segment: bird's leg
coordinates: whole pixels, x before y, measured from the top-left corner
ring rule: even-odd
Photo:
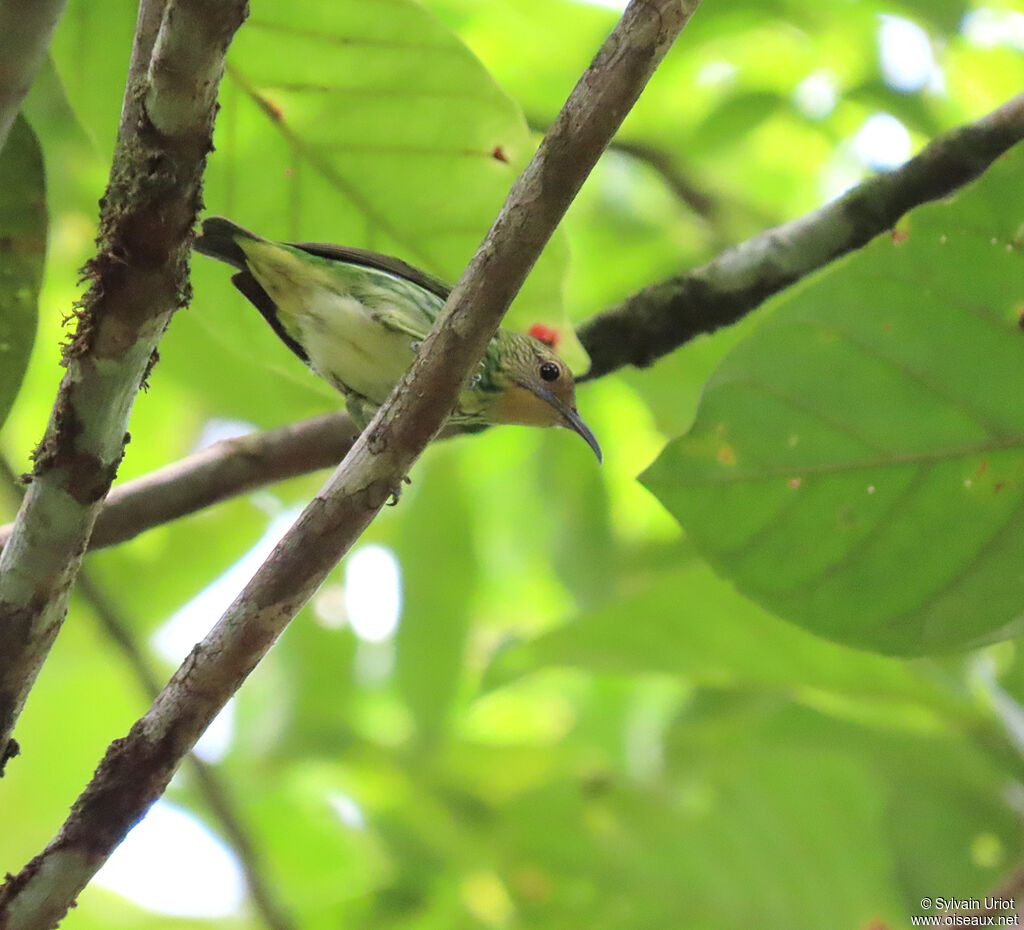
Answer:
[[[400,499],[402,491],[400,486],[404,483],[405,484],[411,485],[411,479],[407,475],[402,477],[398,485],[390,490],[389,500],[387,501],[387,505],[392,507],[397,505]]]
[[[334,385],[345,395],[347,411],[362,433],[378,409],[378,405],[374,403],[367,398],[355,391],[343,386],[339,383]]]

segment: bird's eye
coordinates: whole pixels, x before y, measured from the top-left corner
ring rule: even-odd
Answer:
[[[558,365],[552,362],[545,362],[540,365],[539,371],[540,377],[544,380],[549,382],[557,380],[560,375],[560,370]]]

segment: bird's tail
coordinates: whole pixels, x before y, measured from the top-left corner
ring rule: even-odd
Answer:
[[[202,233],[195,239],[193,247],[197,252],[223,261],[241,271],[247,271],[248,267],[245,254],[238,243],[239,238],[257,241],[264,241],[258,236],[226,218],[217,216],[205,219],[202,223]]]

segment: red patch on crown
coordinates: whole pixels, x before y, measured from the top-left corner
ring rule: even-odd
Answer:
[[[558,332],[554,329],[543,324],[537,323],[530,327],[529,331],[529,335],[553,349],[557,349],[559,338]]]

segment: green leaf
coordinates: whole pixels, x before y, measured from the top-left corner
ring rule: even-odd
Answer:
[[[729,766],[702,766],[699,759],[654,792],[640,791],[623,778],[577,785],[562,780],[522,796],[503,808],[501,847],[508,862],[524,864],[509,870],[508,885],[520,893],[515,903],[523,910],[523,927],[589,926],[615,930],[668,927],[716,930],[745,926],[756,912],[759,926],[816,929],[828,926],[862,927],[897,910],[898,895],[888,863],[881,780],[855,757],[821,748],[782,756],[770,750],[741,753]]]
[[[276,650],[278,666],[271,665],[263,678],[240,693],[239,709],[240,731],[248,743],[266,745],[268,741],[268,716],[283,709],[288,713],[287,724],[282,727],[280,752],[301,755],[305,753],[339,757],[347,748],[350,738],[349,715],[355,676],[356,638],[350,629],[328,629],[314,619],[308,607],[289,627]]]
[[[20,386],[30,355],[37,325],[38,301],[46,251],[47,219],[42,152],[35,134],[23,117],[18,115],[0,155],[0,426],[4,422]]]
[[[568,444],[562,430],[545,433],[537,462],[538,474],[537,483],[545,515],[549,518],[552,529],[546,541],[551,564],[581,605],[589,606],[605,602],[615,588],[618,565],[609,509],[608,491],[597,468],[580,453],[588,451],[578,443]]]
[[[583,443],[563,430],[495,429],[428,447],[398,508],[387,508],[364,538],[394,548],[402,562],[407,610],[395,644],[366,644],[342,627],[337,572],[238,693],[230,753],[216,766],[270,890],[295,925],[430,930],[468,927],[727,930],[738,927],[904,927],[910,906],[942,886],[962,896],[988,894],[1021,857],[1015,814],[1003,797],[1020,759],[960,658],[904,662],[828,642],[773,616],[715,575],[632,476],[694,421],[703,387],[728,350],[755,332],[763,312],[646,368],[583,386],[579,407],[606,447],[607,464],[598,470]],[[1012,48],[982,47],[958,31],[962,0],[827,5],[806,0],[742,0],[703,5],[631,114],[623,137],[655,149],[713,206],[708,220],[695,217],[656,168],[620,151],[606,155],[562,224],[573,251],[564,299],[580,321],[758,231],[816,206],[849,161],[847,141],[876,109],[899,116],[915,139],[971,119],[1020,90],[1024,65]],[[470,54],[409,0],[373,4],[296,2],[285,8],[260,2],[230,52],[231,67],[280,108],[307,146],[326,136],[356,143],[411,143],[404,153],[330,152],[330,163],[395,230],[390,236],[286,144],[280,127],[227,76],[205,194],[209,207],[272,236],[330,239],[392,251],[453,278],[486,226],[516,168],[488,158],[435,156],[413,143],[468,144],[505,120],[522,134],[517,104],[546,126],[614,23],[616,11],[571,0],[424,0],[485,64],[512,104]],[[49,234],[44,307],[29,369],[1,438],[19,470],[49,416],[58,369],[61,315],[80,294],[75,271],[89,257],[120,110],[137,6],[111,0],[70,0],[52,49],[58,73],[41,72],[24,109],[47,154]],[[294,359],[231,286],[224,265],[195,259],[195,305],[174,317],[147,391],[136,400],[121,480],[147,473],[196,449],[211,417],[277,425],[341,403]],[[24,753],[7,768],[0,854],[14,873],[43,847],[110,741],[128,730],[147,702],[78,597],[18,729]],[[145,647],[153,629],[246,554],[279,510],[310,499],[325,476],[312,474],[163,527],[89,557],[91,570]],[[878,14],[919,10],[948,92],[902,95],[878,83]],[[68,916],[67,927],[182,927],[183,918],[150,913],[95,885]],[[968,277],[939,284],[956,295],[992,291],[988,264],[1007,260],[984,228]],[[512,632],[530,641],[496,659],[494,673],[529,676],[469,703],[482,658]],[[558,300],[566,256],[557,242],[528,284],[541,301]],[[279,84],[330,80],[351,91],[314,114],[315,94]],[[186,770],[170,790],[223,837]],[[831,112],[803,113],[808,77],[837,95]],[[189,924],[246,927],[259,919],[251,904],[233,915]],[[342,44],[288,37],[287,30],[377,40]],[[774,108],[767,118],[736,103],[760,94]],[[523,326],[537,317],[527,292],[516,311]],[[871,282],[853,313],[868,312],[878,286]],[[1012,644],[999,645],[997,663],[1013,662]],[[1016,180],[1000,196],[1020,203]],[[1001,682],[1019,701],[1024,685]]]
[[[137,10],[116,0],[70,0],[56,31],[51,48],[54,66],[73,109],[105,158],[113,154],[136,24]]]
[[[350,781],[329,763],[312,762],[273,770],[251,765],[233,773],[232,781],[247,829],[260,850],[265,850],[264,872],[272,879],[276,897],[294,914],[298,926],[330,926],[332,921],[327,918],[351,900],[368,894],[389,870],[377,837],[370,831],[343,822],[333,804],[340,798],[349,799]]]
[[[861,698],[923,701],[948,709],[954,706],[952,696],[907,663],[830,643],[787,625],[736,593],[705,566],[697,564],[668,576],[643,592],[580,615],[565,624],[526,643],[509,646],[499,652],[486,677],[490,684],[504,683],[527,672],[553,665],[567,665],[617,674],[664,673],[684,676],[690,681],[709,685],[785,689],[809,687]]]
[[[429,745],[435,742],[444,727],[462,677],[463,659],[477,579],[476,560],[472,535],[472,514],[459,473],[457,449],[449,448],[437,451],[415,480],[420,485],[402,520],[396,546],[402,568],[403,611],[396,638],[396,684],[416,723],[420,740]]]
[[[738,92],[724,99],[694,130],[694,135],[708,151],[714,152],[733,145],[786,107],[787,101],[779,94],[767,91]]]
[[[776,757],[807,757],[821,751],[843,755],[857,765],[865,765],[879,780],[879,794],[885,798],[884,820],[888,851],[899,864],[896,873],[907,913],[918,913],[921,897],[951,882],[959,887],[958,897],[983,896],[998,884],[999,875],[1021,855],[1018,818],[1003,797],[1008,772],[994,765],[975,739],[966,739],[954,730],[916,727],[889,728],[861,724],[774,697],[733,691],[701,693],[685,707],[666,732],[666,765],[681,774],[702,767],[741,771],[753,751]]]
[[[953,203],[915,210],[898,235],[880,237],[862,251],[781,298],[769,320],[731,353],[708,383],[696,421],[686,436],[672,443],[641,479],[677,517],[708,560],[748,595],[772,611],[821,635],[883,652],[910,655],[965,646],[1019,633],[1024,580],[1018,565],[1024,533],[1024,337],[1018,323],[1024,300],[1024,253],[1020,239],[1024,208],[1024,151],[1005,159]]]

